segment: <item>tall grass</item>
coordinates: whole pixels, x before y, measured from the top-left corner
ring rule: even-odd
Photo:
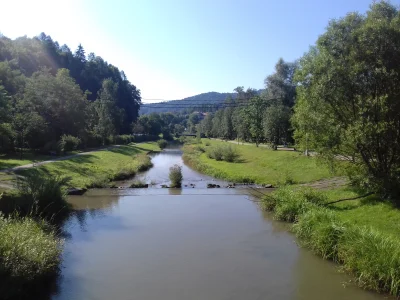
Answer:
[[[262,202],[262,206],[267,210],[274,211],[276,219],[289,222],[293,222],[297,221],[299,216],[314,207],[322,205],[325,201],[326,198],[320,193],[310,188],[303,188],[293,189],[288,186],[284,186],[273,193],[265,196]]]
[[[55,232],[44,222],[37,222],[30,218],[14,219],[0,216],[0,291],[2,299],[22,299],[24,295],[29,294],[29,289],[38,289],[41,282],[46,280],[57,272],[60,261],[60,257],[62,249],[62,244],[61,240],[57,238]]]
[[[367,226],[359,226],[342,221],[334,211],[324,207],[325,197],[323,193],[308,189],[283,187],[279,189],[271,195],[266,196],[261,203],[264,209],[273,211],[278,219],[294,222],[293,229],[301,244],[326,259],[330,259],[343,265],[344,269],[355,276],[357,283],[362,287],[380,292],[386,292],[396,296],[400,296],[400,241],[386,232],[375,230]]]
[[[64,187],[69,182],[69,178],[63,178],[56,176],[55,177],[46,175],[39,173],[27,173],[26,175],[18,178],[16,186],[20,196],[16,200],[14,209],[21,215],[27,215],[37,217],[43,217],[47,219],[51,219],[66,214],[69,210],[69,206],[66,200],[66,192]]]

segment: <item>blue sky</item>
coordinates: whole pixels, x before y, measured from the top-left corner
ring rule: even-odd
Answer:
[[[276,61],[281,57],[289,62],[301,57],[324,31],[330,19],[342,17],[348,12],[357,11],[364,13],[369,7],[371,0],[337,0],[333,1],[311,0],[266,0],[260,1],[246,0],[148,0],[114,1],[90,0],[53,1],[47,0],[12,0],[2,4],[2,16],[0,20],[0,32],[11,38],[24,35],[34,36],[43,31],[61,44],[67,43],[73,51],[81,42],[87,53],[94,52],[126,72],[129,80],[141,90],[143,99],[178,99],[209,91],[229,92],[238,86],[264,88],[263,79],[273,72]],[[393,4],[398,5],[400,0],[395,0]]]

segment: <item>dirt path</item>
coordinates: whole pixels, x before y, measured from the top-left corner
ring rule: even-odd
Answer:
[[[6,173],[20,170],[27,169],[38,166],[64,160],[67,160],[78,156],[87,155],[95,152],[108,150],[113,148],[120,147],[120,145],[114,145],[106,148],[102,148],[76,154],[57,158],[53,159],[25,165],[14,167],[13,168],[1,169],[0,172]]]
[[[345,177],[335,177],[327,179],[322,179],[317,181],[303,184],[300,186],[306,186],[311,187],[317,189],[323,190],[341,187],[348,185],[348,179]]]

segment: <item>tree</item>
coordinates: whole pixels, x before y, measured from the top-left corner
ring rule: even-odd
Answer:
[[[257,148],[264,138],[263,122],[266,106],[265,102],[261,97],[257,96],[250,100],[249,106],[247,108],[247,119],[249,125],[251,140],[256,144]]]
[[[263,125],[264,129],[264,135],[267,141],[273,145],[274,149],[282,142],[288,142],[288,130],[290,127],[290,120],[291,112],[289,108],[283,105],[279,104],[274,104],[267,108],[264,117],[264,121]]]
[[[310,142],[318,152],[332,160],[339,155],[350,158],[355,169],[366,177],[365,183],[371,188],[393,199],[400,199],[400,100],[400,65],[397,60],[400,55],[400,15],[398,10],[387,2],[383,1],[373,4],[366,15],[349,14],[344,18],[330,22],[326,32],[318,39],[316,47],[303,57],[300,62],[300,68],[296,75],[299,85],[297,91],[299,96],[295,108],[294,122],[296,140],[303,145]]]
[[[65,69],[59,69],[56,76],[51,75],[47,69],[34,73],[27,83],[23,100],[19,106],[20,111],[28,111],[35,112],[42,117],[47,125],[49,130],[52,134],[52,140],[58,140],[62,134],[68,134],[77,136],[80,129],[85,127],[85,115],[88,102],[79,87],[69,75],[69,71]]]
[[[284,105],[289,107],[293,106],[295,102],[296,90],[296,85],[293,80],[295,72],[297,68],[297,63],[287,63],[281,57],[275,66],[275,73],[266,77],[264,81],[266,90],[265,98],[270,99],[277,99]]]

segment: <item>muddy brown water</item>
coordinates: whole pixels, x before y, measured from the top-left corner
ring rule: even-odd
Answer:
[[[202,300],[311,299],[384,299],[383,296],[362,290],[351,284],[351,278],[339,272],[337,266],[315,256],[308,251],[297,246],[294,236],[288,232],[288,225],[274,221],[271,216],[262,212],[249,194],[250,189],[202,189],[212,179],[183,166],[185,184],[196,183],[196,188],[184,188],[180,190],[159,188],[112,190],[92,190],[84,196],[72,196],[68,199],[78,212],[65,225],[64,230],[68,233],[63,256],[63,266],[58,286],[58,293],[52,299],[147,300]],[[183,165],[180,152],[171,149],[153,157],[154,168],[142,175],[149,180],[157,180],[157,185],[168,182],[168,167],[176,163]]]

